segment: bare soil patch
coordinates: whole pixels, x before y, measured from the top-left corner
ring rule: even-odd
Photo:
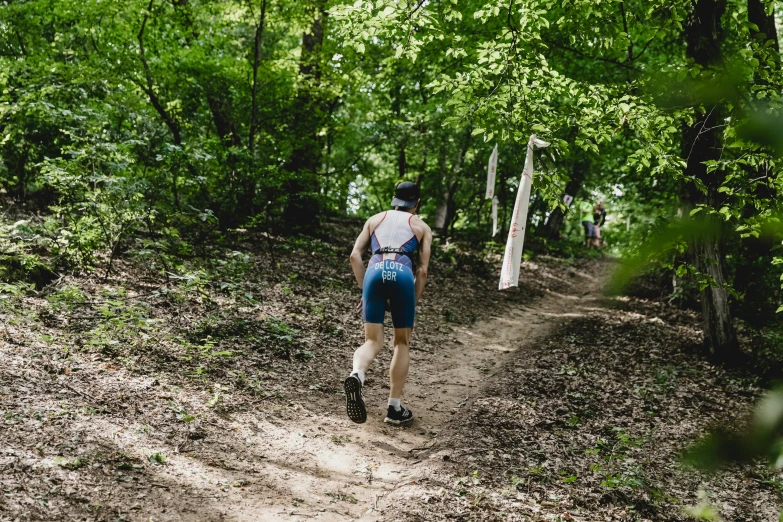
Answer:
[[[682,466],[681,452],[708,430],[741,426],[760,392],[753,379],[712,365],[697,354],[702,338],[697,316],[658,302],[629,298],[608,299],[592,292],[569,308],[575,315],[544,339],[518,340],[518,349],[490,379],[475,400],[471,401],[431,451],[441,464],[396,498],[409,520],[603,520],[636,521],[691,520],[778,521],[781,509],[780,474],[769,469],[764,461],[710,475]]]
[[[382,424],[390,352],[383,353],[368,376],[367,398],[371,414],[368,423],[358,428],[345,417],[341,385],[361,336],[361,321],[353,309],[359,295],[346,261],[354,231],[336,223],[329,243],[311,239],[238,238],[230,248],[214,247],[166,277],[152,259],[120,259],[108,280],[97,273],[65,276],[39,294],[28,294],[0,310],[0,406],[5,430],[0,430],[1,516],[10,520],[288,520],[297,519],[341,520],[382,516],[386,511],[385,497],[412,477],[412,470],[424,461],[416,455],[437,442],[444,426],[484,387],[487,378],[513,348],[514,334],[499,317],[488,332],[483,320],[533,302],[550,290],[566,291],[578,273],[566,262],[545,258],[526,263],[520,288],[500,294],[495,290],[498,256],[478,256],[447,247],[438,253],[414,331],[411,382],[403,398],[419,417],[412,427],[398,429]]]
[[[746,380],[705,363],[691,348],[700,341],[695,317],[655,302],[603,299],[599,293],[607,263],[570,263],[541,256],[524,263],[519,290],[497,292],[498,255],[471,255],[451,246],[438,252],[414,331],[412,371],[403,399],[418,417],[411,427],[397,428],[383,424],[390,350],[383,353],[369,374],[366,390],[369,422],[358,427],[346,418],[341,383],[350,367],[353,350],[361,343],[361,321],[353,310],[359,295],[346,261],[355,229],[334,223],[329,241],[257,237],[235,238],[230,247],[214,247],[166,278],[153,260],[121,259],[110,279],[88,274],[63,277],[38,295],[26,295],[0,310],[0,410],[4,429],[0,431],[0,519],[5,520],[592,520],[684,520],[683,506],[698,503],[701,489],[727,520],[776,520],[778,478],[761,465],[709,478],[678,467],[677,452],[711,425],[740,420],[759,391]]]

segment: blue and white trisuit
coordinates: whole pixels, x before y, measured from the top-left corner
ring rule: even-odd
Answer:
[[[368,323],[383,324],[386,301],[389,303],[394,328],[413,328],[415,316],[415,291],[413,265],[413,256],[419,244],[419,240],[409,224],[414,214],[395,210],[388,210],[371,235],[371,246],[373,254],[369,262],[363,283],[363,322]]]

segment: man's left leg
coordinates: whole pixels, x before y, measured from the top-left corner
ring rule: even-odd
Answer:
[[[395,328],[394,333],[394,352],[391,363],[390,372],[390,391],[386,418],[384,422],[395,424],[401,424],[413,420],[413,413],[401,404],[401,395],[406,382],[409,368],[409,348],[411,328]]]
[[[363,384],[367,371],[374,360],[383,349],[384,339],[383,324],[368,323],[364,323],[365,337],[365,343],[354,352],[352,374],[358,374]]]
[[[366,423],[367,415],[363,395],[363,387],[366,373],[375,358],[383,348],[384,337],[383,324],[370,323],[368,322],[364,324],[366,342],[354,352],[353,371],[344,382],[344,388],[346,396],[346,407],[349,418],[356,423]]]
[[[369,268],[365,275],[362,301],[365,336],[365,343],[355,351],[353,359],[353,371],[344,382],[344,388],[346,396],[346,407],[349,418],[356,423],[366,423],[366,408],[363,397],[363,387],[366,373],[370,365],[383,348],[383,324],[385,312],[385,301],[383,289],[383,271],[375,268]]]

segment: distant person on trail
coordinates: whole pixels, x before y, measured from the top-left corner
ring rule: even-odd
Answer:
[[[585,231],[585,245],[589,248],[600,248],[607,245],[602,239],[601,232],[601,228],[605,222],[606,218],[606,212],[602,201],[591,208],[588,203],[584,202],[580,210],[583,215],[583,219],[581,223]],[[588,218],[592,217],[592,221]]]
[[[402,182],[397,185],[395,195],[391,203],[394,209],[374,215],[366,221],[350,256],[350,262],[362,294],[361,306],[366,342],[354,352],[352,373],[344,382],[348,417],[356,423],[365,423],[367,416],[363,395],[365,375],[373,361],[383,348],[384,342],[383,321],[388,301],[394,328],[394,351],[390,371],[390,389],[387,412],[384,422],[398,425],[412,421],[414,415],[400,401],[409,366],[409,343],[415,316],[415,309],[425,287],[432,242],[432,230],[416,215],[420,202],[420,188],[412,182]],[[361,256],[371,245],[372,255],[366,270]],[[415,269],[413,256],[418,247],[418,263]]]
[[[588,248],[592,248],[594,242],[597,236],[594,223],[591,219],[592,206],[587,202],[585,201],[580,204],[580,215],[581,223],[584,229],[585,235],[585,246]]]
[[[601,247],[603,243],[601,233],[601,228],[605,222],[606,218],[606,213],[602,200],[593,208],[593,221],[596,234],[596,246]]]

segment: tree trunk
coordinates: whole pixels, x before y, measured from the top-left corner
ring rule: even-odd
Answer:
[[[751,35],[752,39],[760,39],[760,43],[770,40],[774,41],[773,46],[776,54],[780,52],[774,16],[774,7],[771,9],[769,14],[767,14],[763,0],[748,0],[747,8],[748,10],[748,21],[759,29],[757,30],[751,27]]]
[[[428,139],[426,125],[422,124],[419,129],[419,133],[422,150],[422,157],[415,183],[420,186],[427,171],[428,163]]]
[[[408,137],[407,136],[407,132],[403,129],[403,135],[398,138],[397,146],[398,156],[397,160],[398,174],[398,178],[404,178],[407,168],[406,149]],[[401,92],[402,90],[402,83],[395,83],[395,84],[390,90],[390,94],[392,99],[391,108],[392,111],[398,120],[402,120],[402,115],[403,97]]]
[[[144,13],[141,26],[137,35],[137,39],[139,44],[139,58],[142,64],[144,73],[145,83],[138,81],[137,84],[147,95],[151,103],[170,131],[175,144],[180,146],[182,143],[180,123],[167,111],[157,94],[152,77],[152,73],[147,60],[144,42],[144,36],[146,25],[153,8],[153,4],[154,0],[150,0],[148,7]]]
[[[207,84],[206,93],[208,105],[212,114],[217,133],[225,147],[237,147],[241,146],[241,141],[234,121],[232,117],[232,103],[229,86],[222,82],[204,82]]]
[[[401,141],[398,146],[398,178],[404,178],[406,171],[407,162],[406,157],[406,143],[403,141]]]
[[[559,239],[563,221],[564,221],[564,214],[561,208],[557,207],[550,213],[543,231],[544,236],[551,239]]]
[[[575,160],[572,166],[572,172],[571,177],[565,188],[565,193],[575,198],[577,194],[580,190],[589,165],[586,161]],[[550,214],[544,232],[545,236],[552,239],[558,239],[560,236],[560,232],[564,221],[565,215],[561,208],[557,206]]]
[[[321,50],[324,38],[325,0],[315,0],[313,7],[313,19],[309,31],[303,35],[300,63],[298,92],[293,104],[290,126],[295,145],[286,168],[289,174],[287,183],[288,201],[284,213],[285,225],[291,229],[306,232],[317,228],[320,211],[320,187],[318,172],[322,156],[322,141],[319,136],[324,118],[324,109],[318,84],[321,76]]]
[[[435,223],[435,228],[439,230],[444,238],[447,234],[451,223],[456,214],[456,210],[454,196],[459,186],[461,181],[460,177],[465,157],[469,148],[472,128],[468,125],[462,146],[450,172],[446,164],[447,144],[444,144],[441,150],[440,163],[442,175],[443,189],[440,200],[436,208]]]
[[[734,362],[740,357],[725,282],[723,229],[721,221],[713,216],[707,216],[709,233],[700,233],[691,240],[691,255],[694,264],[700,272],[714,279],[714,283],[705,287],[701,292],[705,340],[714,358],[727,362]],[[694,182],[688,185],[687,196],[691,205],[706,204],[712,208],[719,208],[722,199],[718,190],[725,178],[725,172],[717,170],[709,173],[705,161],[720,159],[722,139],[722,126],[724,108],[718,104],[703,110],[697,108],[698,120],[691,126],[685,126],[683,134],[683,154],[686,159],[685,178],[697,179],[703,183],[705,190],[700,190]],[[722,35],[721,18],[726,8],[726,0],[698,0],[685,27],[686,55],[706,70],[722,64],[720,45]]]
[[[445,230],[447,230],[448,221],[447,217],[449,205],[449,200],[451,197],[451,186],[449,182],[449,175],[447,163],[447,152],[446,143],[442,144],[438,160],[440,168],[441,180],[441,189],[440,198],[436,207],[433,225],[435,229],[445,236]]]
[[[448,233],[449,228],[456,213],[456,209],[454,199],[454,194],[459,184],[457,180],[452,183],[447,185],[442,195],[441,201],[436,209],[435,220],[435,228],[440,231],[442,237],[445,237]]]
[[[774,12],[774,3],[771,3],[768,15],[763,0],[748,0],[747,6],[748,12],[748,20],[750,24],[750,40],[758,45],[755,55],[760,65],[754,69],[754,83],[773,91],[775,81],[772,77],[780,67],[781,61]],[[774,197],[770,190],[769,177],[767,177],[767,168],[764,164],[756,167],[746,166],[748,178],[756,180],[753,188],[756,199],[769,199]],[[744,211],[747,217],[757,214],[759,209],[751,202],[745,205]],[[768,41],[772,41],[772,50],[765,46]],[[769,60],[774,61],[774,65],[770,67]],[[764,89],[758,93],[764,93]]]
[[[222,77],[211,74],[204,74],[203,70],[196,68],[192,73],[199,81],[205,93],[217,134],[225,147],[241,147],[242,143],[233,115],[232,107],[233,103],[230,87]],[[187,30],[185,38],[187,45],[191,45],[198,39],[200,34],[196,24],[192,6],[189,0],[170,0]],[[229,152],[226,164],[234,179],[237,169],[236,160],[234,152]],[[247,213],[251,213],[250,204],[242,202],[247,200],[240,195],[240,202],[238,207]],[[188,170],[195,178],[199,177],[195,168],[188,160],[187,165]],[[201,188],[207,202],[211,199],[205,188],[204,184],[200,183]],[[180,146],[181,138],[175,135],[175,141]],[[237,216],[235,212],[228,215],[234,220]],[[143,58],[146,70],[146,58]],[[175,182],[173,190],[177,191]],[[175,120],[169,114],[168,118]],[[144,44],[140,39],[140,45]],[[244,181],[243,186],[248,185]]]
[[[20,152],[15,151],[7,156],[6,163],[9,168],[9,173],[17,178],[17,183],[15,187],[14,194],[16,201],[21,202],[25,200],[27,196],[26,187],[27,189],[27,181],[26,170],[29,157],[29,149],[26,135]],[[15,156],[15,160],[8,161]],[[13,150],[13,146],[8,147]]]
[[[725,362],[737,362],[739,355],[738,346],[728,299],[728,293],[724,287],[726,282],[723,260],[724,252],[721,229],[722,223],[718,220],[712,223],[714,233],[707,233],[705,239],[696,242],[696,254],[699,259],[699,270],[707,274],[715,280],[715,286],[706,288],[701,292],[702,310],[704,318],[705,338],[709,341],[712,354],[719,360]]]

